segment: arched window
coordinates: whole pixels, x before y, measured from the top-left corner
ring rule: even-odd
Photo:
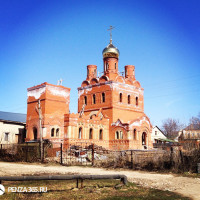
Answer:
[[[96,104],[96,96],[97,95],[93,94],[93,104]]]
[[[128,96],[128,104],[132,103],[131,102],[131,99],[129,94]]]
[[[102,93],[102,101],[104,104],[105,100],[105,93]]]
[[[195,138],[195,133],[192,133],[192,138]]]
[[[82,127],[79,128],[78,139],[80,139],[82,138]]]
[[[120,132],[116,131],[115,139],[119,139],[119,133]]]
[[[123,133],[124,132],[120,131],[120,139],[123,139]]]
[[[56,137],[59,137],[59,128],[57,128],[56,131]]]
[[[136,97],[136,106],[138,106],[138,97]]]
[[[102,140],[103,138],[103,131],[104,130],[100,129],[99,134],[99,140]]]
[[[51,137],[54,137],[54,133],[55,129],[53,127],[51,130]]]
[[[87,98],[88,97],[84,96],[84,104],[87,105]]]
[[[119,102],[122,102],[122,93],[120,93],[119,96]]]
[[[106,71],[107,71],[109,67],[108,63],[106,63]]]
[[[134,129],[133,134],[133,139],[137,140],[135,139],[137,139],[136,133],[136,129]]]
[[[93,130],[94,129],[90,128],[89,133],[89,139],[93,139]]]
[[[116,62],[115,64],[115,70],[116,68]]]
[[[33,131],[34,140],[37,140],[37,128],[35,127],[34,126]]]
[[[123,139],[123,132],[121,131],[116,131],[115,135],[115,139]]]

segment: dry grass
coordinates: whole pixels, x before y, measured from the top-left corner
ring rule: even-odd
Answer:
[[[7,200],[16,200],[21,199],[23,200],[28,199],[32,200],[32,199],[36,200],[40,199],[49,200],[64,200],[62,199],[76,200],[80,199],[84,200],[88,200],[92,199],[93,200],[97,199],[102,200],[130,200],[128,199],[135,200],[175,200],[190,200],[190,198],[184,197],[172,192],[143,188],[134,184],[129,183],[127,186],[120,185],[120,181],[116,180],[102,180],[98,181],[94,180],[85,180],[83,183],[83,188],[79,189],[76,188],[76,181],[48,181],[12,182],[2,182],[6,189],[6,193],[0,199]],[[48,193],[8,193],[7,190],[10,186],[15,187],[48,187]]]

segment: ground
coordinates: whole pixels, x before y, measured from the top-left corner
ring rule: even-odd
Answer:
[[[190,197],[195,200],[200,200],[200,178],[192,178],[179,176],[172,174],[163,174],[148,172],[119,169],[111,170],[101,168],[83,167],[74,166],[70,167],[63,166],[57,165],[53,166],[44,164],[10,163],[6,162],[0,162],[0,176],[12,176],[19,175],[52,174],[93,174],[97,175],[114,174],[123,174],[128,177],[128,181],[138,184],[144,187],[160,189],[161,190],[167,190],[175,192],[180,194],[184,196]]]

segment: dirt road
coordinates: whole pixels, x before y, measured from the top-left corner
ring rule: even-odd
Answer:
[[[71,167],[61,166],[52,166],[40,164],[26,164],[16,163],[0,162],[0,176],[28,175],[43,174],[94,174],[98,175],[113,174],[123,174],[127,176],[129,181],[133,182],[145,187],[157,188],[157,189],[173,191],[186,196],[190,197],[195,200],[200,200],[200,178],[179,177],[172,174],[162,174],[146,172],[141,171],[121,170],[108,170],[100,168],[84,167],[79,167],[75,166]]]

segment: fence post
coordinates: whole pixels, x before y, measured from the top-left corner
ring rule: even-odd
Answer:
[[[45,144],[43,142],[43,161],[44,163],[45,155],[45,150],[44,152],[45,148]]]
[[[28,143],[26,143],[26,147],[25,150],[26,148],[25,161],[28,162]]]
[[[183,164],[183,155],[181,150],[179,150],[180,155],[181,159],[181,163]]]
[[[92,167],[94,164],[94,144],[92,144]]]
[[[63,164],[62,153],[62,142],[60,147],[61,159],[60,163],[61,161],[61,166]]]
[[[131,149],[131,167],[133,170],[133,151]]]
[[[173,165],[173,147],[171,147],[170,150],[170,163],[171,167],[170,165],[171,168]]]
[[[200,175],[200,163],[197,163],[197,173],[199,173]]]
[[[79,179],[77,177],[76,182],[76,188],[79,188]]]

